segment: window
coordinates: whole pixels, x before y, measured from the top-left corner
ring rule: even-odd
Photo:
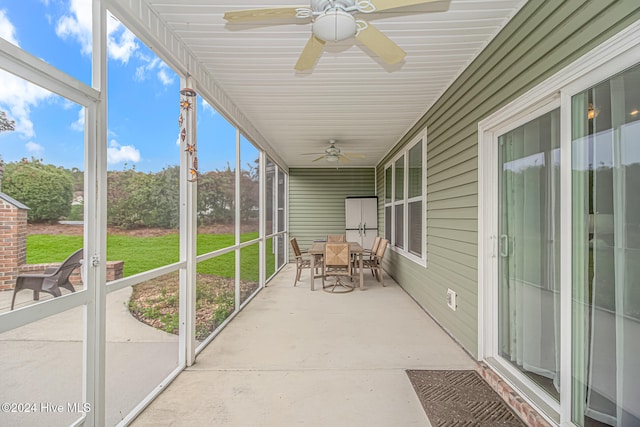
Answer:
[[[426,192],[426,178],[423,141],[425,137],[421,137],[396,156],[385,168],[385,236],[390,242],[393,249],[408,258],[421,263],[425,262],[425,241],[424,237],[425,223],[425,208],[424,203]]]

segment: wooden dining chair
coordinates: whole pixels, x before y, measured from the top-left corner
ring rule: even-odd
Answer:
[[[384,281],[383,274],[382,261],[388,245],[389,241],[386,239],[381,239],[375,253],[371,255],[370,259],[363,260],[363,268],[371,270],[375,278],[385,286]]]
[[[346,293],[354,290],[354,286],[351,282],[352,278],[352,266],[350,249],[348,243],[342,242],[331,243],[327,242],[325,245],[322,281],[323,290],[327,292],[338,293]],[[325,284],[325,279],[329,277],[334,277],[334,281],[330,284]],[[341,280],[348,277],[348,281]]]
[[[328,234],[326,240],[328,242],[345,242],[345,235],[341,234]]]
[[[375,254],[382,239],[380,236],[376,236],[373,241],[372,246],[370,249],[364,249],[364,253],[362,253],[366,256],[370,256],[368,257],[371,258],[371,256]]]
[[[303,254],[298,245],[296,238],[291,238],[290,241],[294,254],[296,263],[296,276],[294,282],[295,287],[300,279],[301,275],[303,269],[310,269],[311,265],[311,261],[307,254]]]

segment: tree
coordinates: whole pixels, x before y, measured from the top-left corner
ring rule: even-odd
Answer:
[[[5,111],[0,111],[0,132],[10,131],[14,131],[15,129],[15,121],[13,120],[9,120]]]
[[[3,180],[3,191],[8,195],[23,203],[30,208],[28,212],[28,220],[33,223],[52,222],[69,215],[73,196],[71,175],[68,170],[51,165],[44,164],[39,160],[33,158],[29,160],[23,158],[21,162],[7,163]]]

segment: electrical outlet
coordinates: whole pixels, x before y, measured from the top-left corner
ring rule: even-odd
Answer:
[[[454,311],[456,311],[457,307],[456,296],[456,292],[450,289],[448,289],[446,298],[448,307],[452,309]]]

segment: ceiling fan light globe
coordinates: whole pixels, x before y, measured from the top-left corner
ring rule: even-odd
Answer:
[[[336,155],[329,155],[325,157],[328,162],[337,162],[339,159],[340,158]]]
[[[339,9],[331,9],[317,17],[314,21],[312,27],[313,34],[318,38],[324,41],[330,41],[335,42],[354,37],[357,31],[357,24],[355,18],[350,14]]]

